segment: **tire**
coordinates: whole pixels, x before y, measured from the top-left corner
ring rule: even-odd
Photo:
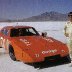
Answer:
[[[14,61],[16,61],[16,59],[13,48],[10,44],[9,46],[9,54],[10,58]]]
[[[64,61],[68,63],[71,63],[71,59],[69,55],[68,55],[64,57]]]

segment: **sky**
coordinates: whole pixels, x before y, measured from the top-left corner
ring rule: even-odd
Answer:
[[[0,19],[21,19],[26,18],[37,15],[41,14],[45,12],[48,12],[53,11],[63,13],[67,13],[71,11],[72,11],[72,0],[0,0]]]

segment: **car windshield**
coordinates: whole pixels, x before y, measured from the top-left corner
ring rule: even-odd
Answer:
[[[15,29],[14,27],[12,30],[11,28],[10,37],[11,37],[24,36],[28,36],[39,35],[39,33],[33,28],[17,28]]]

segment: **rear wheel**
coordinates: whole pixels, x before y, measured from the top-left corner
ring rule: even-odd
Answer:
[[[16,61],[16,57],[15,56],[13,47],[10,45],[9,46],[9,54],[10,58],[14,61]]]

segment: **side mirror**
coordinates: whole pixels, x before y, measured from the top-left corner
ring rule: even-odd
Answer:
[[[42,36],[45,37],[47,36],[47,32],[42,32]]]

